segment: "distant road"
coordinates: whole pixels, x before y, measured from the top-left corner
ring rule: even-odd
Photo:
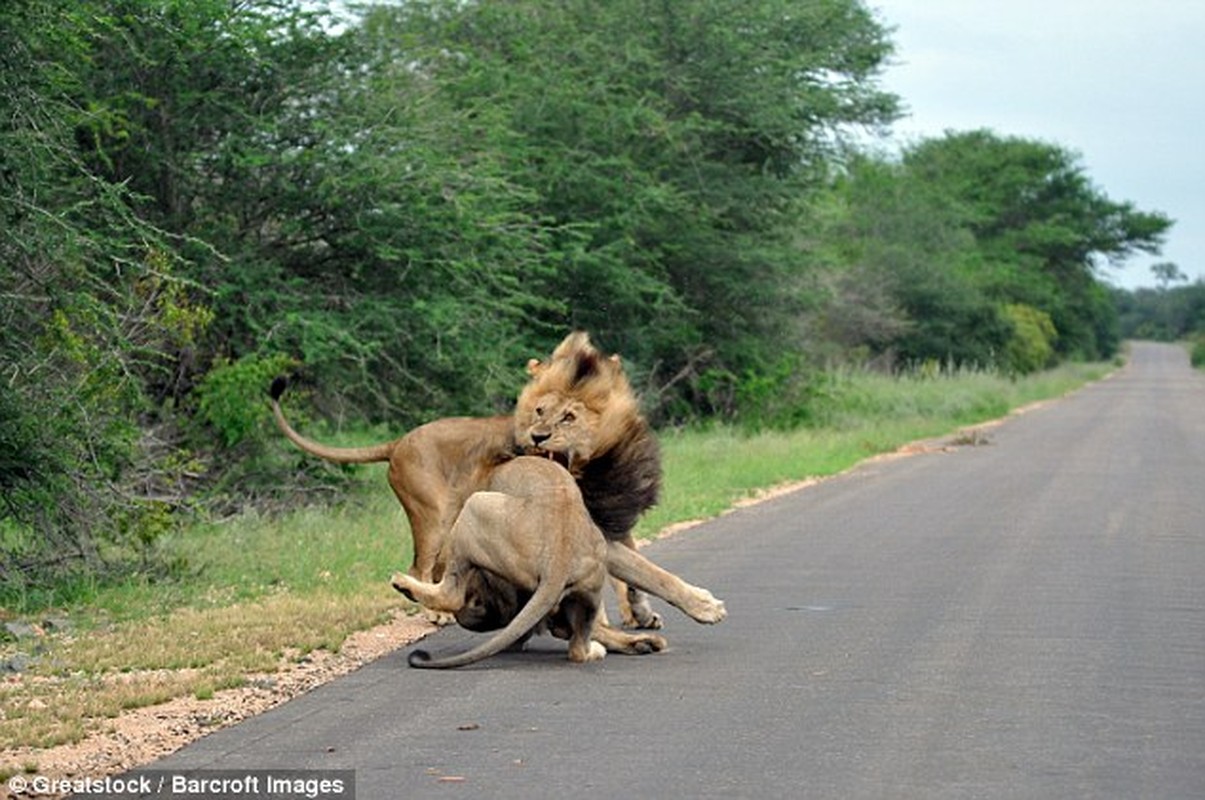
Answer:
[[[471,669],[444,673],[407,669],[403,650],[260,717],[207,737],[154,766],[163,769],[354,768],[359,799],[383,798],[1205,798],[1205,376],[1191,370],[1182,349],[1139,343],[1130,365],[1113,377],[989,430],[989,443],[873,463],[802,491],[730,515],[647,548],[650,557],[726,599],[730,618],[716,628],[696,625],[672,609],[664,609],[672,651],[657,656],[619,657],[579,668],[564,661],[562,644],[541,639],[528,653],[499,656]],[[423,643],[434,651],[463,645],[469,634],[449,629]]]

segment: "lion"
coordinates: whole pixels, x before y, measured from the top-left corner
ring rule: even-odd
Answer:
[[[389,462],[389,483],[410,520],[415,556],[408,574],[421,581],[438,582],[445,568],[447,535],[468,498],[485,487],[496,470],[523,453],[557,458],[576,478],[587,510],[608,542],[607,561],[611,574],[632,570],[631,560],[610,545],[617,543],[635,553],[631,529],[639,515],[658,500],[661,473],[659,449],[616,356],[604,357],[581,331],[565,337],[546,363],[533,359],[528,363],[529,383],[523,388],[514,415],[479,418],[447,418],[430,422],[391,442],[356,448],[329,447],[303,437],[287,422],[279,403],[288,381],[276,378],[270,390],[273,415],[284,435],[305,452],[338,464]],[[653,583],[653,592],[679,608],[694,608],[696,618],[724,617],[722,601],[700,610],[696,588],[663,571]],[[659,628],[662,622],[639,592],[620,592],[620,612],[625,626]],[[478,612],[490,624],[511,619],[518,605],[514,598],[488,598],[488,588],[476,594],[484,604]]]
[[[504,591],[509,585],[524,597],[522,607],[504,627],[485,642],[461,654],[435,660],[424,650],[413,650],[408,659],[412,667],[445,668],[469,665],[517,644],[542,623],[569,639],[568,659],[579,664],[604,658],[607,649],[595,636],[607,572],[607,542],[585,508],[579,487],[567,471],[551,460],[523,455],[494,469],[484,490],[470,495],[448,536],[444,574],[438,583],[425,582],[399,572],[391,579],[396,590],[429,609],[458,615],[467,607],[470,592],[479,590],[481,576],[488,574],[491,588],[484,597],[513,597],[508,591],[499,592],[493,582],[500,580]],[[648,653],[665,649],[665,639],[654,634],[643,634],[643,643]]]

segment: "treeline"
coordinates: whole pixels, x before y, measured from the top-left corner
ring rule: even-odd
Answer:
[[[686,0],[465,2],[437,0],[373,7],[336,25],[331,14],[295,0],[6,0],[0,17],[0,580],[21,581],[48,567],[100,566],[108,553],[148,545],[190,508],[232,508],[298,480],[267,428],[261,392],[273,373],[292,370],[309,386],[312,414],[400,430],[435,416],[506,410],[522,379],[521,365],[578,327],[624,357],[656,422],[720,418],[756,425],[805,424],[820,370],[833,362],[980,367],[1026,373],[1065,358],[1110,356],[1119,344],[1119,315],[1097,269],[1138,251],[1157,252],[1171,220],[1106,197],[1072,153],[1059,145],[979,131],[953,132],[885,156],[856,145],[867,131],[887,132],[901,105],[876,82],[892,51],[888,25],[857,0],[763,0],[735,5]]]
[[[1205,280],[1198,279],[1195,283],[1172,287],[1171,281],[1160,281],[1160,287],[1116,291],[1116,300],[1123,337],[1167,341],[1205,339]],[[1180,282],[1188,280],[1174,268]]]

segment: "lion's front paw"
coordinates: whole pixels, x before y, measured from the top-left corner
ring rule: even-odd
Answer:
[[[695,598],[696,604],[689,615],[698,622],[705,624],[715,624],[724,620],[727,615],[726,607],[723,601],[716,598],[708,591],[704,589],[697,589]]]
[[[661,615],[647,607],[641,611],[634,607],[631,613],[625,613],[621,608],[621,621],[624,628],[650,630],[660,630],[663,626],[663,620]]]

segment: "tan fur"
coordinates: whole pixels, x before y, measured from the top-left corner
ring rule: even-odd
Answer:
[[[575,482],[565,470],[549,460],[522,456],[496,469],[487,484],[487,490],[471,495],[448,535],[446,572],[438,583],[423,582],[401,573],[394,576],[392,585],[407,596],[433,610],[454,614],[464,607],[471,574],[480,570],[504,578],[531,597],[508,625],[482,644],[460,655],[433,660],[422,650],[411,652],[410,664],[417,667],[442,668],[468,665],[516,644],[538,624],[554,613],[569,630],[569,659],[577,663],[602,659],[606,648],[592,640],[606,577],[606,542],[586,511]]]
[[[530,380],[521,393],[515,415],[484,418],[447,418],[428,423],[393,441],[362,448],[332,448],[302,437],[286,420],[278,402],[285,384],[272,385],[272,411],[283,434],[303,450],[333,463],[389,462],[389,483],[409,517],[415,556],[408,574],[421,581],[438,582],[445,570],[448,534],[470,495],[485,489],[497,469],[514,458],[517,451],[552,456],[569,466],[579,483],[588,511],[607,539],[635,548],[630,530],[638,514],[656,501],[661,469],[655,440],[639,412],[639,406],[617,356],[605,357],[596,350],[585,333],[573,333],[560,344],[547,362],[529,361]],[[634,604],[625,603],[630,592],[621,592],[621,611],[626,623],[660,628],[660,621],[643,596],[633,592]],[[693,601],[684,584],[661,581],[656,586],[676,595],[664,598],[682,609]]]

